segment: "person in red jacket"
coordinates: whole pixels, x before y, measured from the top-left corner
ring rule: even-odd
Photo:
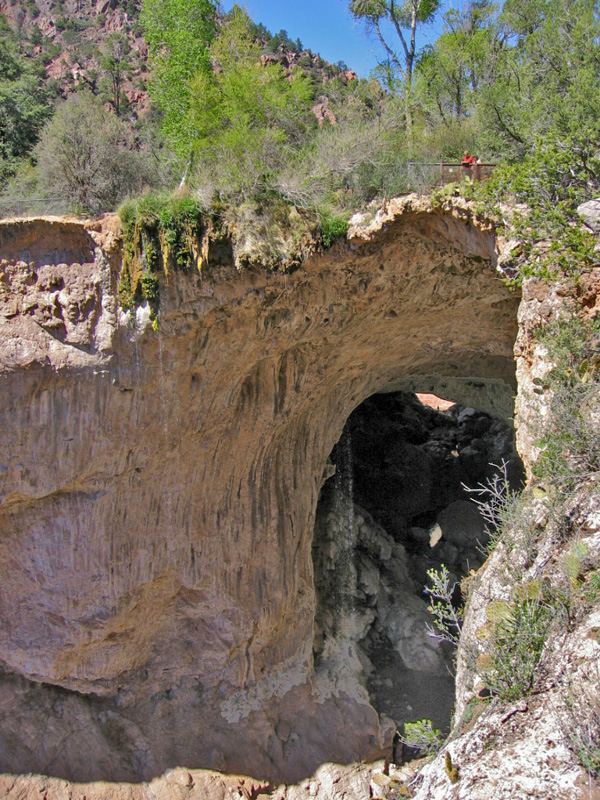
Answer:
[[[461,162],[462,165],[465,170],[470,170],[471,166],[475,163],[476,159],[474,156],[470,155],[468,150],[464,150],[464,155]]]

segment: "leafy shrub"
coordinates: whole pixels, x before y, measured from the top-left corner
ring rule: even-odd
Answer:
[[[130,128],[107,111],[100,100],[89,93],[82,91],[72,95],[58,107],[53,117],[44,128],[36,152],[41,181],[50,195],[63,196],[79,213],[94,214],[113,209],[129,192],[142,190],[144,186],[153,183],[154,177],[150,161],[143,152],[137,149]]]
[[[404,734],[397,733],[400,741],[410,747],[417,749],[425,755],[432,755],[437,753],[441,748],[445,739],[440,729],[434,728],[431,719],[423,719],[413,722],[406,722],[404,725]]]
[[[324,248],[330,248],[336,239],[346,236],[349,226],[347,220],[339,216],[322,215],[321,220],[321,234]]]
[[[449,572],[443,563],[440,570],[430,569],[427,573],[432,585],[423,589],[430,599],[429,609],[433,617],[436,630],[427,625],[428,634],[433,637],[457,646],[459,641],[464,613],[463,608],[456,608],[453,601],[453,597],[457,583],[451,584],[449,578]]]
[[[516,587],[511,603],[499,600],[490,602],[487,609],[488,624],[478,632],[480,639],[487,639],[487,646],[476,662],[477,670],[492,693],[506,701],[514,700],[529,693],[533,687],[551,624],[558,614],[554,597],[548,596],[536,580]]]
[[[145,300],[149,303],[152,315],[158,314],[159,296],[159,282],[156,273],[161,269],[167,272],[171,268],[185,271],[201,264],[200,248],[201,212],[197,202],[188,196],[155,193],[146,195],[122,204],[119,211],[122,224],[124,245],[123,252],[123,265],[119,285],[119,300],[125,311]]]
[[[477,186],[475,193],[487,214],[502,218],[497,204],[508,201],[525,204],[527,209],[513,212],[510,222],[503,221],[499,228],[505,229],[510,237],[519,243],[514,276],[516,282],[529,275],[552,278],[558,270],[575,276],[596,261],[594,250],[596,238],[582,228],[577,213],[577,205],[597,195],[600,188],[600,163],[595,142],[586,138],[567,137],[559,138],[552,134],[539,139],[531,153],[515,163],[502,165],[495,169],[490,180]]]
[[[460,182],[452,182],[445,184],[441,187],[433,190],[431,193],[431,198],[433,206],[443,206],[445,202],[454,197],[462,197],[471,201],[475,196],[475,185],[469,176],[463,178]]]
[[[159,302],[159,285],[158,278],[154,275],[145,273],[141,277],[141,285],[143,294],[150,304]]]
[[[597,473],[600,469],[600,444],[593,410],[600,395],[600,323],[583,321],[575,317],[551,324],[538,333],[538,338],[547,348],[549,357],[554,366],[546,378],[546,383],[552,394],[550,419],[546,422],[539,436],[538,445],[542,451],[534,467],[534,473],[540,478],[552,481],[561,491],[566,492],[579,480]]]

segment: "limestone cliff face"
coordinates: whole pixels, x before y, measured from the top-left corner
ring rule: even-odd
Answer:
[[[582,768],[587,748],[597,747],[600,716],[598,706],[600,643],[598,637],[600,618],[597,596],[587,594],[569,572],[569,561],[581,557],[581,571],[595,569],[600,559],[600,492],[595,472],[576,471],[568,501],[561,501],[558,489],[547,482],[526,493],[526,501],[474,580],[468,603],[458,656],[457,687],[453,734],[439,755],[413,780],[414,800],[485,800],[493,795],[520,798],[582,799],[598,797],[599,778],[590,760],[588,770]],[[600,268],[595,268],[581,275],[577,284],[530,279],[525,282],[519,312],[519,330],[515,350],[519,393],[515,402],[518,448],[529,477],[540,454],[539,437],[552,412],[552,390],[547,377],[555,365],[537,333],[541,327],[575,314],[584,319],[597,318],[600,302]],[[569,614],[561,618],[554,599],[553,618],[536,673],[536,686],[526,697],[486,704],[483,678],[473,654],[491,619],[490,603],[513,603],[520,589],[542,581],[559,595],[565,586]],[[586,411],[592,437],[598,430],[598,391],[591,394]],[[449,780],[446,759],[447,752],[460,773],[457,785]]]
[[[392,202],[370,227],[354,228],[349,239],[310,259],[290,275],[257,269],[237,270],[213,244],[201,273],[161,275],[159,326],[154,331],[144,310],[123,314],[115,298],[121,257],[116,219],[90,223],[44,219],[0,224],[0,534],[0,656],[4,678],[0,695],[0,769],[11,772],[35,771],[77,780],[137,780],[150,778],[173,766],[206,767],[289,780],[307,776],[324,760],[346,762],[382,754],[384,733],[363,691],[350,680],[341,686],[313,669],[315,598],[311,549],[316,504],[328,456],[351,412],[364,398],[390,385],[480,395],[498,415],[508,415],[515,386],[513,347],[517,336],[517,298],[498,279],[494,235],[463,209],[444,213],[415,198]]]

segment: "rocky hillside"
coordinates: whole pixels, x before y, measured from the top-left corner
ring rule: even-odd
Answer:
[[[5,15],[14,31],[31,45],[34,53],[46,67],[47,80],[53,83],[61,94],[65,95],[77,88],[84,87],[96,92],[106,72],[102,65],[102,54],[107,51],[106,43],[110,34],[121,34],[124,40],[123,57],[125,69],[123,91],[133,114],[137,115],[147,106],[146,75],[147,50],[139,23],[139,0],[118,1],[114,0],[67,0],[58,3],[53,0],[42,0],[31,2],[0,0],[0,13]]]
[[[79,88],[86,88],[93,92],[103,91],[110,100],[105,57],[110,54],[122,61],[123,110],[134,120],[149,107],[147,88],[148,74],[147,62],[148,50],[139,20],[141,0],[37,0],[0,0],[0,10],[19,37],[31,47],[33,53],[46,68],[47,81],[63,96]],[[323,85],[336,76],[345,82],[356,79],[356,75],[344,65],[332,65],[301,45],[280,34],[272,36],[263,25],[257,25],[257,36],[264,46],[263,63],[280,63],[287,71],[297,66],[313,80],[316,101],[322,104],[314,110],[320,119],[331,118],[326,97],[320,98]]]

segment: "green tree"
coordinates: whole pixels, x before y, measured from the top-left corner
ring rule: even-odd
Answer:
[[[114,32],[109,34],[100,56],[100,65],[108,80],[109,89],[108,94],[116,114],[120,117],[123,97],[123,85],[132,70],[128,59],[131,49],[127,36],[120,32]]]
[[[297,72],[288,78],[279,64],[262,64],[261,59],[262,47],[254,40],[254,25],[244,10],[235,5],[209,52],[214,64],[214,71],[200,71],[192,84],[190,120],[194,134],[193,146],[196,178],[212,182],[217,193],[255,196],[271,186],[278,171],[301,145],[315,123],[310,111],[312,94],[309,82]]]
[[[9,27],[4,17],[0,14],[0,185],[15,171],[18,161],[29,154],[36,142],[41,128],[52,113],[53,109],[51,96],[44,84],[44,70],[28,55],[20,50],[20,44]]]
[[[508,45],[496,51],[494,69],[490,71],[489,78],[478,87],[477,115],[482,133],[490,147],[502,153],[520,155],[531,150],[540,136],[554,135],[564,137],[584,135],[596,141],[600,127],[600,20],[597,0],[528,0],[518,2],[507,0],[500,18],[498,36],[503,36]]]
[[[143,0],[140,17],[149,49],[149,58],[153,71],[149,86],[151,99],[163,113],[163,129],[172,147],[184,158],[189,157],[194,134],[190,119],[191,82],[198,73],[209,73],[211,69],[208,47],[214,37],[216,29],[216,8],[213,0]]]
[[[36,152],[41,182],[50,195],[60,195],[66,198],[78,212],[97,213],[113,209],[129,193],[141,192],[151,177],[142,156],[136,149],[130,129],[112,113],[106,111],[102,102],[86,91],[71,95],[59,108],[43,131]]]
[[[425,48],[418,61],[416,71],[420,84],[420,97],[435,110],[444,125],[449,126],[454,119],[464,119],[472,114],[480,85],[487,79],[494,62],[494,49],[503,45],[497,34],[499,29],[495,26],[496,5],[486,0],[473,0],[461,10],[452,9],[444,15],[444,30],[434,44]]]
[[[400,74],[406,101],[406,119],[407,131],[410,137],[412,126],[411,96],[413,79],[413,72],[417,55],[416,35],[419,25],[432,21],[439,8],[441,0],[375,0],[351,0],[350,9],[355,18],[364,20],[370,30],[374,31],[387,56],[388,64]]]

